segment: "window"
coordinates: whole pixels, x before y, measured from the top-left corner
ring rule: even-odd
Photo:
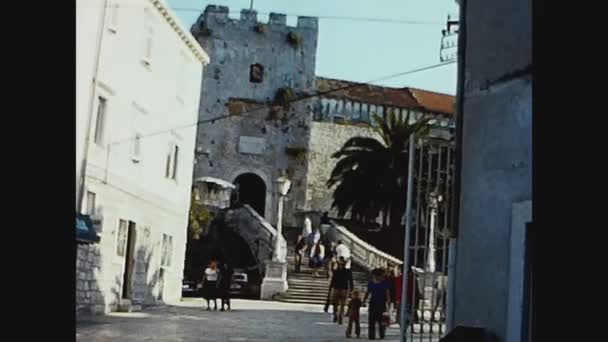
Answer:
[[[173,155],[173,165],[172,176],[171,178],[175,180],[177,176],[178,162],[178,158],[179,146],[175,145],[177,146],[174,146]]]
[[[98,103],[96,123],[95,130],[94,138],[94,142],[99,145],[103,145],[104,132],[107,106],[107,100],[102,97],[98,97]]]
[[[141,157],[141,134],[137,133],[136,133],[133,140],[132,153],[132,160],[135,162],[139,162]]]
[[[165,177],[171,179],[176,180],[177,177],[178,165],[179,146],[175,145],[171,145],[170,150],[167,155],[165,169]]]
[[[86,214],[89,215],[95,215],[96,213],[96,194],[90,191],[87,191],[87,199],[86,197],[87,209]]]
[[[117,255],[121,257],[124,257],[126,253],[127,231],[127,222],[123,219],[119,220],[119,224],[117,238]]]
[[[144,14],[144,39],[143,56],[143,60],[146,65],[150,64],[152,56],[153,44],[153,38],[154,32],[152,12],[150,8],[146,8]]]
[[[114,3],[109,5],[109,21],[108,28],[111,32],[116,33],[117,31],[118,23],[119,5],[118,3]]]
[[[169,267],[171,266],[173,249],[172,248],[172,236],[165,234],[163,234],[162,239],[161,261],[161,266],[164,267]]]
[[[264,71],[264,67],[261,65],[256,63],[250,66],[250,82],[255,83],[261,83],[263,80]]]

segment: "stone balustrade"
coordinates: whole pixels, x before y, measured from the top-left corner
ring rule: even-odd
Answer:
[[[354,262],[370,271],[376,268],[382,268],[399,266],[404,262],[380,250],[364,241],[349,231],[349,230],[333,221],[331,221],[333,240],[340,240],[351,250],[351,257]]]

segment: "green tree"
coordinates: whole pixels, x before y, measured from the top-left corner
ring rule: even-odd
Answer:
[[[210,221],[211,217],[209,210],[202,205],[197,202],[196,197],[196,190],[193,190],[191,194],[191,205],[190,209],[189,218],[188,239],[198,240],[203,232],[203,227]]]
[[[405,209],[408,167],[408,148],[410,135],[415,134],[417,139],[426,136],[429,130],[429,117],[424,117],[410,123],[410,111],[405,115],[388,111],[385,119],[375,114],[371,115],[374,123],[371,127],[381,136],[381,141],[367,137],[354,137],[348,140],[331,158],[339,159],[335,166],[327,183],[328,188],[335,186],[333,197],[332,208],[337,208],[339,217],[344,217],[347,212],[351,212],[351,218],[359,222],[372,222],[382,213],[383,228],[389,226],[396,227],[400,226]]]

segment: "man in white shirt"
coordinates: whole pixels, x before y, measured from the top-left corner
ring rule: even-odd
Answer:
[[[312,232],[312,225],[311,221],[308,216],[306,216],[304,222],[304,226],[301,234],[304,238],[308,238],[308,237]]]
[[[350,270],[351,263],[351,259],[350,250],[347,246],[343,244],[341,240],[337,240],[336,253],[336,259],[337,257],[338,261],[341,256],[346,262],[346,268]]]

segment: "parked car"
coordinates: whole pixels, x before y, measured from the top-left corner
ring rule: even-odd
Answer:
[[[202,287],[202,283],[200,282],[188,280],[183,280],[182,289],[182,297],[196,297],[200,296],[200,291]]]
[[[245,270],[241,269],[235,269],[232,278],[230,289],[230,294],[233,296],[241,296],[246,297],[251,296],[251,287],[249,282],[249,278]]]

